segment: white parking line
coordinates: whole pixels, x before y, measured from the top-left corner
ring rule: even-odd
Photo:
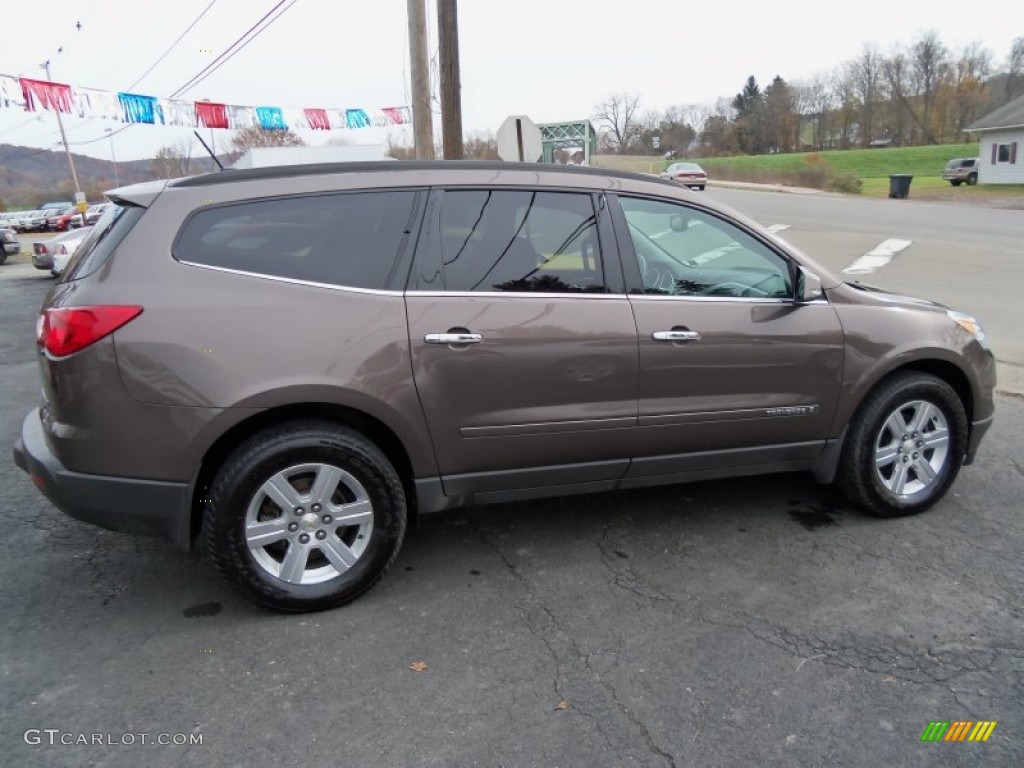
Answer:
[[[843,274],[869,274],[887,265],[894,256],[911,245],[913,241],[891,238],[886,240],[842,270]]]
[[[767,231],[773,234],[789,229],[791,225],[785,224],[773,224],[767,227]]]

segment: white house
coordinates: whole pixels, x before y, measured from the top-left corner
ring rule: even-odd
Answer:
[[[984,184],[1024,184],[1024,94],[980,119],[967,128],[968,131],[978,133],[980,137],[978,182]]]

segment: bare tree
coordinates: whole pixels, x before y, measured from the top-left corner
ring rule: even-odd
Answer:
[[[499,160],[496,137],[489,133],[482,135],[476,135],[465,137],[463,144],[463,151],[464,159],[469,160]]]
[[[680,108],[680,118],[682,122],[690,126],[697,135],[702,132],[708,119],[713,112],[713,108],[709,105],[689,104]]]
[[[231,141],[231,146],[235,152],[244,152],[252,148],[273,147],[291,147],[304,146],[306,141],[289,129],[283,129],[265,130],[258,126],[251,126],[235,134]]]
[[[910,121],[919,122],[918,118],[911,106],[909,100],[912,95],[913,86],[911,84],[910,66],[905,55],[898,50],[883,61],[883,71],[889,92],[893,121],[895,132],[901,143],[909,137],[910,127]]]
[[[860,137],[862,146],[868,146],[874,138],[876,106],[881,97],[881,88],[883,79],[881,58],[875,45],[870,43],[864,45],[860,56],[851,63],[850,72],[854,91],[860,102],[860,114],[859,119]]]
[[[955,92],[955,132],[962,135],[966,126],[975,121],[987,107],[990,95],[986,92],[985,82],[992,70],[992,53],[979,42],[975,41],[966,46],[957,60],[954,70]]]
[[[191,156],[192,146],[190,142],[183,141],[175,144],[162,146],[158,149],[151,163],[152,173],[159,178],[165,179],[178,178],[188,176],[191,164]]]
[[[607,146],[619,154],[626,154],[643,131],[643,126],[637,113],[640,99],[640,95],[624,92],[608,96],[605,101],[595,107],[594,118],[607,134]]]
[[[839,138],[839,147],[846,149],[850,146],[854,120],[857,110],[856,90],[854,84],[854,78],[851,67],[848,63],[837,68],[832,77],[832,86],[838,105],[841,132]]]
[[[919,122],[924,133],[925,143],[936,144],[932,120],[932,114],[938,88],[949,73],[949,52],[935,31],[928,31],[912,47],[911,69],[916,92],[921,99],[922,108]]]
[[[1014,96],[1018,79],[1024,74],[1024,35],[1014,39],[1011,48],[1008,64],[1008,74],[1005,87],[1005,96],[1007,101],[1011,100]]]
[[[814,149],[822,149],[824,137],[828,130],[829,114],[833,107],[834,99],[832,89],[825,75],[817,74],[811,81],[792,86],[796,108],[801,121],[810,121],[812,126],[811,143]]]

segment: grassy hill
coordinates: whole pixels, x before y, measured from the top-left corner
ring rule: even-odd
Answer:
[[[72,200],[74,191],[66,156],[63,151],[44,150],[0,143],[0,199],[7,210],[27,209],[49,201]],[[110,161],[72,153],[80,185],[90,201],[102,200],[102,191],[115,188],[114,169]],[[155,178],[150,160],[118,162],[118,180],[122,186]],[[212,162],[207,158],[192,158],[197,170],[214,170]]]

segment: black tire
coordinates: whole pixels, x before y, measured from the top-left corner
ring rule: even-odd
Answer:
[[[967,184],[971,186],[976,185],[978,178],[977,173],[970,173],[967,178]]]
[[[702,185],[697,188],[701,191],[704,191],[706,186]]]
[[[960,180],[951,180],[950,182],[953,187],[957,187],[960,186],[961,182]]]
[[[406,530],[407,506],[402,481],[382,451],[360,433],[332,423],[312,420],[294,423],[261,432],[244,443],[225,460],[211,484],[204,513],[204,535],[207,552],[222,575],[246,597],[263,606],[286,612],[318,611],[344,605],[362,595],[382,577],[397,557]],[[276,498],[295,500],[302,512],[285,508],[264,491],[273,478],[284,491]],[[339,504],[350,504],[345,514],[361,514],[363,521],[342,527],[328,513],[340,514]],[[250,547],[245,531],[258,524],[267,529],[267,541]],[[291,580],[283,576],[288,564],[300,569]],[[327,492],[319,495],[315,483],[321,479]],[[338,565],[339,556],[353,561]]]
[[[881,517],[899,517],[923,512],[942,498],[956,477],[965,457],[968,437],[968,423],[964,406],[956,392],[947,383],[932,375],[916,372],[897,373],[884,380],[866,397],[850,423],[836,480],[838,487],[848,499],[869,513]],[[905,424],[908,417],[906,436],[894,433],[892,424]],[[885,461],[891,451],[892,461],[876,467],[876,456]],[[945,445],[941,445],[943,427],[946,433]],[[930,410],[913,404],[928,404]]]
[[[8,255],[4,249],[0,245],[0,265],[2,265],[7,261]]]

